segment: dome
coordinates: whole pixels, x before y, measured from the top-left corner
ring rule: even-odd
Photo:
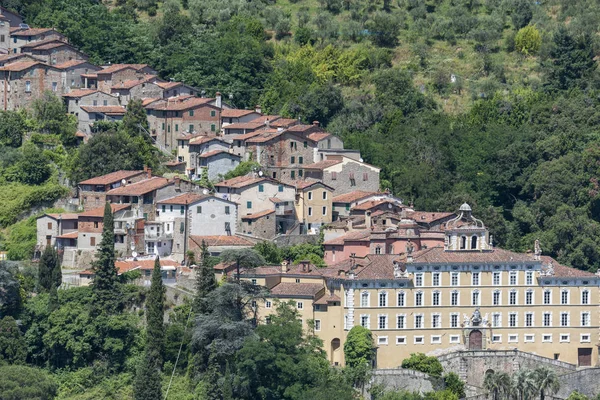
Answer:
[[[467,212],[471,212],[472,210],[470,206],[466,203],[464,203],[460,206],[459,211]]]

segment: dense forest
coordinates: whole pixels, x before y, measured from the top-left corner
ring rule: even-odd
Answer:
[[[453,210],[465,200],[473,205],[476,214],[489,224],[497,246],[523,251],[531,248],[535,238],[540,238],[545,253],[557,257],[559,261],[584,270],[597,271],[600,261],[598,232],[600,217],[598,173],[600,103],[596,65],[600,10],[595,1],[527,0],[278,0],[180,0],[115,0],[114,4],[89,0],[7,0],[4,5],[21,12],[32,26],[54,26],[98,63],[147,63],[155,67],[163,78],[181,80],[202,89],[209,96],[220,90],[232,105],[242,108],[260,104],[267,112],[320,123],[344,139],[347,147],[360,148],[365,160],[382,168],[382,186],[423,210]],[[51,169],[33,178],[20,176],[24,171],[10,166],[24,154],[37,152],[13,138],[16,130],[0,130],[3,149],[0,175],[10,188],[0,193],[15,210],[7,216],[0,212],[0,222],[5,229],[23,215],[34,199],[54,199],[63,194]],[[2,116],[17,120],[21,132],[52,133],[62,137],[63,149],[48,154],[49,146],[40,146],[56,172],[77,179],[77,173],[68,175],[79,153],[64,139],[64,123],[40,125],[44,114]],[[4,233],[20,244],[31,229],[20,226]],[[28,250],[10,251],[12,258],[20,258]],[[17,200],[6,193],[24,193]],[[152,163],[148,155],[138,156]]]

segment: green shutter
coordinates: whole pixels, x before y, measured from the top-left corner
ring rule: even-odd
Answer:
[[[215,124],[211,124],[211,131],[214,131],[212,132],[216,131],[216,127]]]

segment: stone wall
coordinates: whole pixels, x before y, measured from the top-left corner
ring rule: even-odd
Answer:
[[[559,378],[561,385],[560,391],[554,395],[558,398],[566,399],[570,393],[576,390],[581,393],[591,398],[600,394],[600,368],[591,368],[577,371],[562,375]]]
[[[442,390],[444,387],[443,380],[418,371],[402,369],[380,369],[374,371],[371,380],[370,385],[383,385],[386,391],[399,390],[405,390],[411,392],[418,392],[422,394],[428,392],[436,390]]]

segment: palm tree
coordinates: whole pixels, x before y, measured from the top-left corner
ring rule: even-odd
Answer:
[[[484,379],[483,386],[488,392],[492,393],[492,400],[500,400],[501,396],[507,398],[510,392],[511,384],[510,378],[508,374],[504,372],[498,372],[490,371],[486,373]]]
[[[536,387],[540,394],[540,400],[544,400],[546,394],[553,394],[557,392],[560,388],[560,383],[558,377],[554,371],[546,367],[537,367],[533,372],[535,379],[535,383]]]
[[[517,399],[518,400],[527,400],[533,397],[537,391],[535,376],[532,370],[525,369],[521,369],[514,374],[512,378],[512,387]]]

